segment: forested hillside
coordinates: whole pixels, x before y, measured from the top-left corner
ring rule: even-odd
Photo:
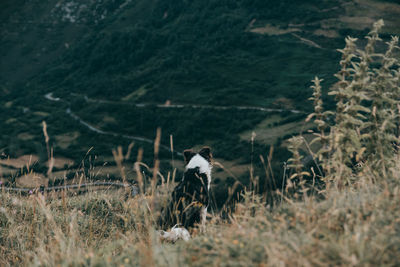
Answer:
[[[134,160],[140,147],[144,147],[144,160],[150,164],[153,159],[152,148],[157,126],[162,128],[161,144],[165,146],[161,151],[162,165],[171,166],[170,157],[180,160],[179,156],[168,151],[172,139],[175,151],[202,145],[211,145],[218,159],[242,167],[234,174],[248,176],[248,164],[253,160],[258,167],[258,175],[264,175],[259,155],[268,153],[270,146],[274,146],[272,165],[279,173],[288,155],[285,144],[285,139],[314,126],[304,123],[305,113],[310,112],[311,80],[316,75],[324,79],[324,88],[330,88],[337,80],[332,74],[338,71],[340,54],[335,49],[344,46],[344,36],[363,37],[377,18],[386,19],[381,35],[387,41],[391,34],[399,34],[400,6],[396,1],[348,0],[335,1],[243,0],[236,1],[204,0],[187,1],[183,0],[93,0],[89,1],[67,0],[57,1],[19,0],[0,2],[0,129],[0,153],[12,158],[30,154],[38,155],[39,163],[33,166],[34,170],[43,173],[48,156],[42,130],[42,121],[46,121],[54,155],[72,160],[77,168],[83,159],[96,158],[94,165],[113,164],[111,150],[119,145],[126,149],[130,143],[134,142],[130,160]],[[3,165],[3,175],[16,177],[20,174],[11,165]],[[223,179],[233,175],[217,173]],[[331,102],[324,93],[324,98],[329,106]],[[364,40],[360,38],[359,45],[363,45]],[[256,135],[253,144],[250,137]]]

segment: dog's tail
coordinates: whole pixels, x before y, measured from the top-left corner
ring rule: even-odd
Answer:
[[[158,231],[159,235],[161,239],[162,240],[175,243],[176,241],[180,240],[189,241],[191,237],[189,231],[185,228],[181,227],[177,227],[180,225],[176,224],[170,231],[166,231],[162,230]]]

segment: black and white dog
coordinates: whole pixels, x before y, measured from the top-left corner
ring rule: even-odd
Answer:
[[[212,158],[211,149],[208,147],[203,147],[198,153],[194,153],[193,150],[185,150],[184,153],[185,165],[186,163],[185,171],[182,179],[173,191],[171,200],[168,206],[164,209],[163,214],[160,219],[160,227],[170,228],[177,225],[183,226],[185,228],[193,227],[197,224],[201,223],[203,227],[205,226],[207,210],[210,200],[210,195],[209,193],[211,180]]]

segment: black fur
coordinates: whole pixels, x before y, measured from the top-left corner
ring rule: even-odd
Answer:
[[[183,152],[184,156],[185,164],[188,164],[189,162],[193,157],[193,156],[197,155],[192,151],[194,150],[188,149]]]
[[[199,151],[199,155],[200,155],[210,163],[211,163],[212,157],[211,151],[210,147],[204,147]]]
[[[208,206],[209,202],[208,178],[206,174],[199,172],[199,167],[193,169],[189,169],[185,171],[182,181],[177,185],[172,193],[172,198],[170,203],[164,211],[160,219],[160,226],[167,228],[173,227],[174,225],[178,224],[186,228],[192,227],[196,224],[201,222],[201,213],[204,208]]]

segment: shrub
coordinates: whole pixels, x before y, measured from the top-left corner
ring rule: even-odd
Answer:
[[[363,50],[356,47],[356,38],[346,37],[346,48],[337,50],[343,55],[340,63],[341,69],[335,75],[339,80],[336,85],[331,88],[328,94],[335,97],[336,105],[336,111],[324,111],[320,84],[321,80],[316,77],[313,81],[313,90],[314,112],[308,116],[307,120],[313,118],[318,130],[312,143],[319,142],[320,148],[315,154],[323,169],[324,177],[328,183],[332,182],[340,188],[347,185],[359,182],[366,177],[387,177],[388,172],[392,172],[394,164],[398,158],[397,145],[399,141],[398,121],[400,113],[400,74],[399,69],[400,65],[395,53],[398,48],[398,37],[392,37],[390,41],[386,43],[387,48],[385,53],[376,52],[376,48],[382,40],[379,36],[379,31],[384,24],[382,19],[375,23],[371,32],[366,36],[367,42]],[[290,140],[293,147],[299,147],[299,138],[294,138]],[[298,158],[297,152],[293,150],[294,156]],[[300,172],[298,164],[295,171]]]

